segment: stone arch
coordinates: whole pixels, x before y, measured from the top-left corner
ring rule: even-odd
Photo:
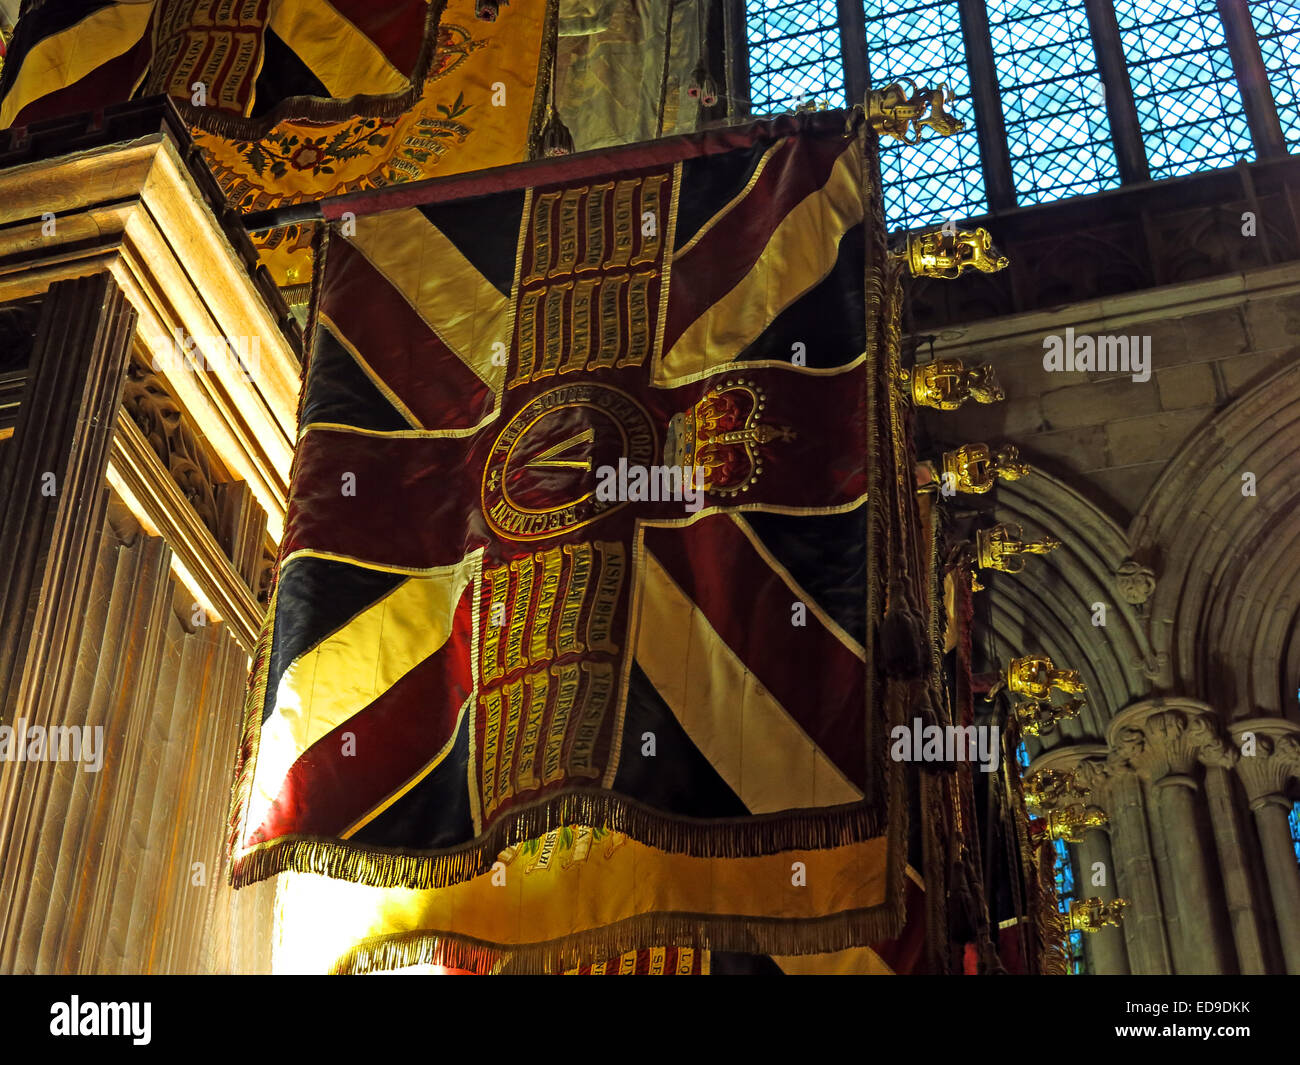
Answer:
[[[1293,363],[1235,401],[1186,441],[1152,488],[1129,531],[1136,555],[1157,570],[1158,579],[1150,610],[1150,636],[1161,663],[1159,688],[1204,699],[1231,719],[1266,714],[1282,715],[1300,723],[1295,689],[1300,682],[1300,363]],[[1243,473],[1255,475],[1255,496],[1242,495]]]

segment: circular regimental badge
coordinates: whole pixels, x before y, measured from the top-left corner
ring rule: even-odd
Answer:
[[[574,384],[554,388],[535,397],[513,417],[496,438],[484,470],[482,488],[483,511],[491,528],[504,539],[527,541],[559,536],[587,525],[624,507],[626,500],[597,500],[595,490],[598,473],[603,466],[617,468],[620,464],[648,466],[655,461],[657,437],[649,415],[639,403],[620,389],[598,384]]]

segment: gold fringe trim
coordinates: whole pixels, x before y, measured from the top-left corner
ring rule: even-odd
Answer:
[[[444,931],[420,930],[362,939],[333,964],[330,975],[359,975],[422,965],[437,965],[480,973],[546,974],[596,963],[651,944],[715,951],[787,955],[821,954],[879,943],[897,934],[888,902],[877,906],[810,919],[722,916],[682,913],[642,913],[607,926],[580,931],[549,941],[524,944],[493,943]]]
[[[438,852],[418,852],[376,848],[324,838],[293,836],[270,840],[233,857],[230,881],[237,889],[286,871],[311,873],[370,886],[427,890],[465,882],[490,870],[503,849],[541,837],[558,827],[583,825],[607,828],[658,850],[714,858],[745,858],[799,850],[820,850],[865,842],[885,834],[879,813],[864,802],[820,809],[715,821],[674,819],[606,790],[571,790],[504,815],[481,835],[457,849]],[[242,802],[247,792],[248,781],[242,781],[239,794]]]
[[[254,118],[229,114],[205,107],[195,107],[186,100],[173,97],[173,101],[187,122],[214,135],[234,140],[261,140],[277,125],[287,121],[335,123],[357,118],[396,118],[412,108],[422,97],[425,82],[436,54],[438,30],[447,0],[430,0],[421,47],[407,88],[399,92],[383,94],[361,94],[346,98],[325,98],[304,95],[286,98],[264,115]]]

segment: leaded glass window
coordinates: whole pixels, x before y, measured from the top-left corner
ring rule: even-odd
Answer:
[[[1254,155],[1246,116],[1214,0],[1113,0],[1152,179],[1161,179],[1229,165]]]
[[[1076,889],[1072,859],[1067,844],[1061,840],[1055,840],[1054,880],[1058,902],[1058,910],[1063,914],[1068,913],[1072,904],[1078,897]],[[1066,942],[1066,974],[1076,975],[1084,973],[1086,968],[1083,939],[1084,933],[1076,930],[1068,932]]]
[[[1018,204],[1025,205],[1099,191],[1119,185],[1119,173],[1104,104],[1104,94],[1082,0],[986,0],[991,39]]]
[[[1289,823],[1293,847],[1295,851],[1298,863],[1300,860],[1300,801],[1293,804],[1289,816]]]
[[[1249,6],[1272,89],[1278,115],[1289,150],[1300,153],[1300,0],[1252,0]]]
[[[870,0],[865,3],[868,58],[873,86],[880,88],[905,76],[923,87],[946,83],[957,97],[949,110],[966,121],[967,129],[953,137],[939,138],[927,129],[919,144],[882,143],[881,161],[887,224],[890,229],[919,228],[941,224],[949,219],[963,220],[986,212],[985,192],[958,7],[956,0],[902,4]]]
[[[751,111],[755,114],[790,111],[803,99],[826,99],[831,107],[845,106],[843,59],[836,0],[749,0],[746,23],[749,50]]]

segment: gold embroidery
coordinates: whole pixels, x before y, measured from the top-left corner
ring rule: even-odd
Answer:
[[[584,648],[577,638],[578,622],[590,578],[592,559],[592,547],[588,544],[563,545],[562,551],[571,559],[568,583],[560,620],[557,644],[557,654],[582,653]]]
[[[542,782],[536,773],[536,768],[541,727],[544,719],[549,689],[550,672],[546,667],[524,675],[524,682],[528,685],[529,693],[527,720],[519,750],[519,762],[516,774],[516,794],[522,794],[540,787]]]
[[[545,294],[546,289],[535,289],[524,292],[521,296],[521,305],[519,309],[519,328],[516,371],[508,386],[512,388],[531,382],[536,359],[537,339],[537,321],[542,311],[541,302]]]
[[[561,761],[568,720],[577,696],[579,684],[579,669],[577,663],[566,663],[550,668],[558,680],[556,704],[551,719],[544,756],[544,783],[550,783],[562,777]]]
[[[629,346],[627,354],[618,361],[618,367],[641,366],[649,350],[651,339],[651,328],[648,295],[649,284],[655,275],[648,273],[633,275],[630,281],[629,290]]]
[[[492,567],[485,572],[491,588],[491,607],[484,631],[481,658],[481,678],[484,683],[489,683],[505,675],[500,665],[499,654],[500,637],[505,624],[507,595],[509,584],[507,567]]]
[[[595,279],[577,281],[571,306],[569,334],[570,338],[569,354],[560,368],[562,374],[584,369],[587,365],[592,343],[594,296],[599,281]]]
[[[552,265],[552,208],[561,195],[558,191],[538,195],[535,203],[532,218],[532,265],[528,276],[523,279],[522,284],[527,285],[544,279]]]
[[[515,594],[510,619],[510,631],[507,638],[505,672],[508,675],[529,664],[524,655],[523,644],[528,613],[531,603],[534,569],[534,561],[532,556],[526,556],[511,562],[510,569],[518,574]]]
[[[540,554],[543,573],[540,590],[540,598],[533,621],[529,644],[529,656],[533,663],[540,663],[552,657],[549,639],[550,622],[558,593],[563,563],[560,549],[556,547]]]
[[[631,266],[656,263],[661,252],[662,234],[661,191],[667,179],[666,173],[649,176],[643,183],[641,193],[641,240],[636,256],[631,259]]]
[[[587,643],[589,650],[614,654],[618,653],[618,646],[612,642],[610,635],[615,608],[621,591],[626,565],[625,546],[619,542],[596,542],[594,546],[600,554],[601,562],[600,576],[597,586],[595,599],[588,624]]]
[[[482,695],[481,702],[486,710],[486,718],[484,744],[482,760],[482,794],[484,806],[489,814],[495,805],[494,800],[497,752],[502,703],[500,690],[489,690]]]
[[[556,373],[562,351],[565,295],[573,286],[573,282],[566,282],[546,290],[544,353],[541,366],[533,376],[533,381],[551,376]]]
[[[580,203],[590,190],[585,187],[568,189],[563,195],[560,209],[559,230],[559,252],[555,265],[549,272],[551,277],[571,274],[575,269],[577,257]]]
[[[606,252],[605,227],[605,208],[609,191],[615,186],[612,181],[591,187],[586,202],[586,227],[585,254],[577,270],[584,271],[599,269],[604,263]]]
[[[635,229],[633,207],[635,193],[640,182],[634,178],[618,182],[615,193],[614,212],[614,248],[607,265],[617,267],[624,267],[628,265],[631,256]]]
[[[506,684],[504,688],[505,697],[509,706],[500,752],[500,768],[497,778],[496,803],[498,806],[513,794],[511,774],[514,758],[514,751],[524,704],[524,684],[522,678]]]
[[[596,740],[613,692],[615,677],[614,663],[601,661],[594,662],[582,661],[579,666],[588,676],[581,717],[578,724],[568,762],[570,775],[591,778],[600,776],[600,770],[593,765]]]
[[[599,350],[590,361],[588,369],[608,368],[614,365],[619,350],[621,335],[620,294],[627,281],[626,275],[606,277],[601,285],[599,297]]]

